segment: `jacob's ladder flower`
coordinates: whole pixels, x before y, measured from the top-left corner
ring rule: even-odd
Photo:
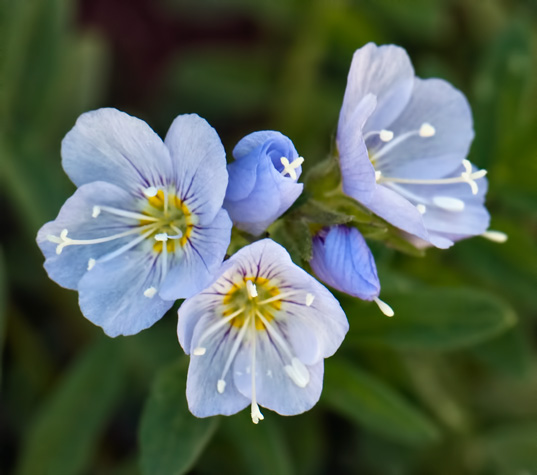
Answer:
[[[358,201],[385,220],[409,234],[418,245],[432,244],[443,249],[463,238],[484,233],[488,227],[489,215],[483,204],[487,185],[484,170],[477,170],[466,158],[474,134],[470,108],[463,94],[442,79],[421,79],[416,76],[405,49],[392,45],[379,46],[369,43],[354,53],[338,125],[337,139],[344,192]]]
[[[145,122],[114,109],[101,109],[83,114],[62,142],[62,163],[67,174],[79,188],[61,209],[57,218],[43,226],[37,235],[37,241],[46,258],[45,267],[51,279],[64,287],[78,290],[81,313],[111,336],[134,334],[150,326],[168,310],[176,299],[190,296],[205,287],[221,264],[230,239],[231,221],[222,206],[227,180],[224,149],[215,131],[205,120],[194,114],[178,116],[171,125],[164,143]]]
[[[222,273],[210,287],[185,301],[179,309],[178,338],[185,352],[191,356],[187,382],[187,399],[191,412],[198,417],[233,414],[250,405],[252,421],[256,423],[263,418],[259,405],[283,415],[299,414],[309,409],[318,401],[322,388],[324,358],[331,356],[340,345],[348,329],[348,322],[338,302],[327,289],[299,267],[293,264],[285,249],[270,239],[264,239],[242,249],[223,264]]]
[[[252,133],[240,140],[233,151],[234,161],[228,165],[229,182],[224,203],[224,207],[237,227],[254,235],[259,235],[291,206],[302,192],[303,184],[297,182],[302,170],[301,165],[305,159],[300,157],[290,139],[276,131],[261,131]]]

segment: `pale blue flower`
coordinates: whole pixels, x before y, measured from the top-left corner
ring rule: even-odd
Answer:
[[[393,310],[385,303],[378,298],[380,291],[380,283],[378,278],[376,265],[372,254],[364,238],[356,228],[343,225],[338,225],[323,229],[313,238],[313,253],[310,264],[316,276],[323,282],[340,291],[363,300],[375,301],[383,312],[389,316],[393,316]]]
[[[278,132],[272,131],[262,131],[252,133],[240,140],[233,151],[234,161],[228,165],[229,182],[224,203],[224,207],[228,212],[233,222],[237,227],[254,235],[259,235],[291,206],[302,192],[303,184],[296,183],[302,171],[303,158],[299,156],[293,144],[290,139]]]
[[[67,174],[79,188],[65,203],[56,219],[44,225],[38,233],[37,241],[46,258],[45,267],[51,279],[64,287],[79,290],[79,302],[83,314],[111,336],[134,334],[150,326],[168,310],[176,299],[190,296],[207,285],[222,262],[230,239],[231,221],[222,207],[227,181],[225,153],[217,133],[205,120],[194,114],[176,117],[163,142],[145,122],[114,109],[101,109],[83,114],[62,142],[62,163]]]
[[[318,401],[322,388],[324,358],[331,356],[340,345],[348,329],[348,322],[338,302],[328,290],[302,269],[293,264],[286,250],[270,239],[264,239],[242,249],[223,264],[222,273],[209,288],[186,300],[179,309],[178,338],[185,352],[191,356],[187,382],[187,399],[191,412],[198,417],[233,414],[250,405],[253,423],[263,419],[259,405],[283,415],[294,415],[308,410]]]
[[[483,204],[487,185],[484,170],[477,170],[465,159],[474,135],[470,108],[463,94],[444,80],[434,78],[424,80],[414,76],[414,71],[405,50],[393,45],[380,46],[370,43],[355,52],[349,74],[338,126],[337,138],[344,192],[393,225],[406,232],[417,245],[432,244],[441,248],[449,247],[454,241],[485,232],[489,222],[489,215]]]

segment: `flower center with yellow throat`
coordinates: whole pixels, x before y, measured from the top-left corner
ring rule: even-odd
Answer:
[[[263,318],[268,322],[273,321],[275,312],[281,309],[282,302],[277,296],[281,293],[277,286],[271,284],[268,279],[261,277],[245,277],[243,281],[239,283],[234,283],[223,299],[223,304],[225,308],[223,315],[224,318],[236,314],[229,323],[238,328],[242,328],[251,315],[255,320],[255,326],[256,330],[266,330]]]
[[[166,193],[162,190],[158,190],[154,196],[148,196],[147,199],[148,204],[142,214],[148,216],[148,220],[140,219],[140,226],[146,226],[152,224],[157,224],[156,228],[150,237],[154,239],[153,250],[158,253],[163,251],[164,243],[166,246],[166,251],[173,253],[176,249],[177,241],[182,248],[187,242],[195,225],[193,216],[189,209],[181,199],[175,195],[170,193]]]

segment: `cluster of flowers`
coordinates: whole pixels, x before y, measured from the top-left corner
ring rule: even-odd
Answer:
[[[78,290],[81,312],[110,336],[135,334],[157,322],[177,299],[186,299],[179,308],[178,338],[185,352],[191,356],[186,391],[190,410],[198,417],[235,413],[250,405],[254,424],[263,418],[259,405],[285,415],[298,414],[311,408],[318,401],[322,387],[324,358],[334,355],[348,329],[348,321],[336,298],[312,276],[293,263],[286,250],[268,237],[254,242],[225,260],[233,226],[257,238],[289,208],[304,190],[298,181],[303,161],[290,139],[276,131],[259,131],[242,138],[233,151],[234,161],[226,165],[225,151],[215,130],[196,114],[177,116],[163,141],[143,121],[111,108],[84,113],[62,142],[62,161],[65,171],[78,188],[62,207],[57,218],[42,227],[36,239],[46,258],[45,267],[51,279],[67,288]],[[354,53],[336,136],[343,192],[393,226],[414,245],[446,248],[462,238],[485,233],[490,218],[483,205],[486,188],[485,171],[476,169],[465,159],[473,136],[471,112],[465,97],[444,80],[416,78],[407,53],[401,47],[369,44]],[[383,312],[392,316],[391,308],[378,299],[380,288],[373,256],[356,226],[336,225],[315,231],[310,265],[317,277],[332,287],[365,300],[375,300]]]

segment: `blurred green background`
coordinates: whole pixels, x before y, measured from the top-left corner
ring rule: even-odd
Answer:
[[[24,475],[225,473],[242,474],[476,474],[537,475],[537,469],[537,32],[537,3],[532,0],[335,0],[331,1],[281,0],[1,0],[0,9],[0,191],[2,217],[0,259],[0,472]],[[369,41],[405,46],[420,77],[444,77],[466,94],[473,108],[476,136],[469,159],[489,172],[488,205],[493,227],[510,235],[506,244],[495,244],[478,237],[458,244],[449,251],[429,250],[424,257],[408,256],[372,240],[383,288],[382,297],[395,307],[396,317],[387,320],[373,305],[339,295],[352,327],[342,349],[326,363],[325,388],[320,403],[306,414],[287,419],[265,410],[265,421],[253,427],[247,410],[234,417],[197,420],[188,414],[184,398],[186,362],[175,336],[176,314],[173,310],[153,327],[134,337],[110,339],[81,316],[76,293],[61,288],[47,278],[34,238],[40,225],[53,218],[74,188],[60,167],[60,141],[82,112],[105,106],[116,107],[145,120],[163,137],[176,114],[196,111],[219,131],[228,154],[239,138],[257,129],[278,129],[292,139],[309,168],[329,154],[353,51]]]

